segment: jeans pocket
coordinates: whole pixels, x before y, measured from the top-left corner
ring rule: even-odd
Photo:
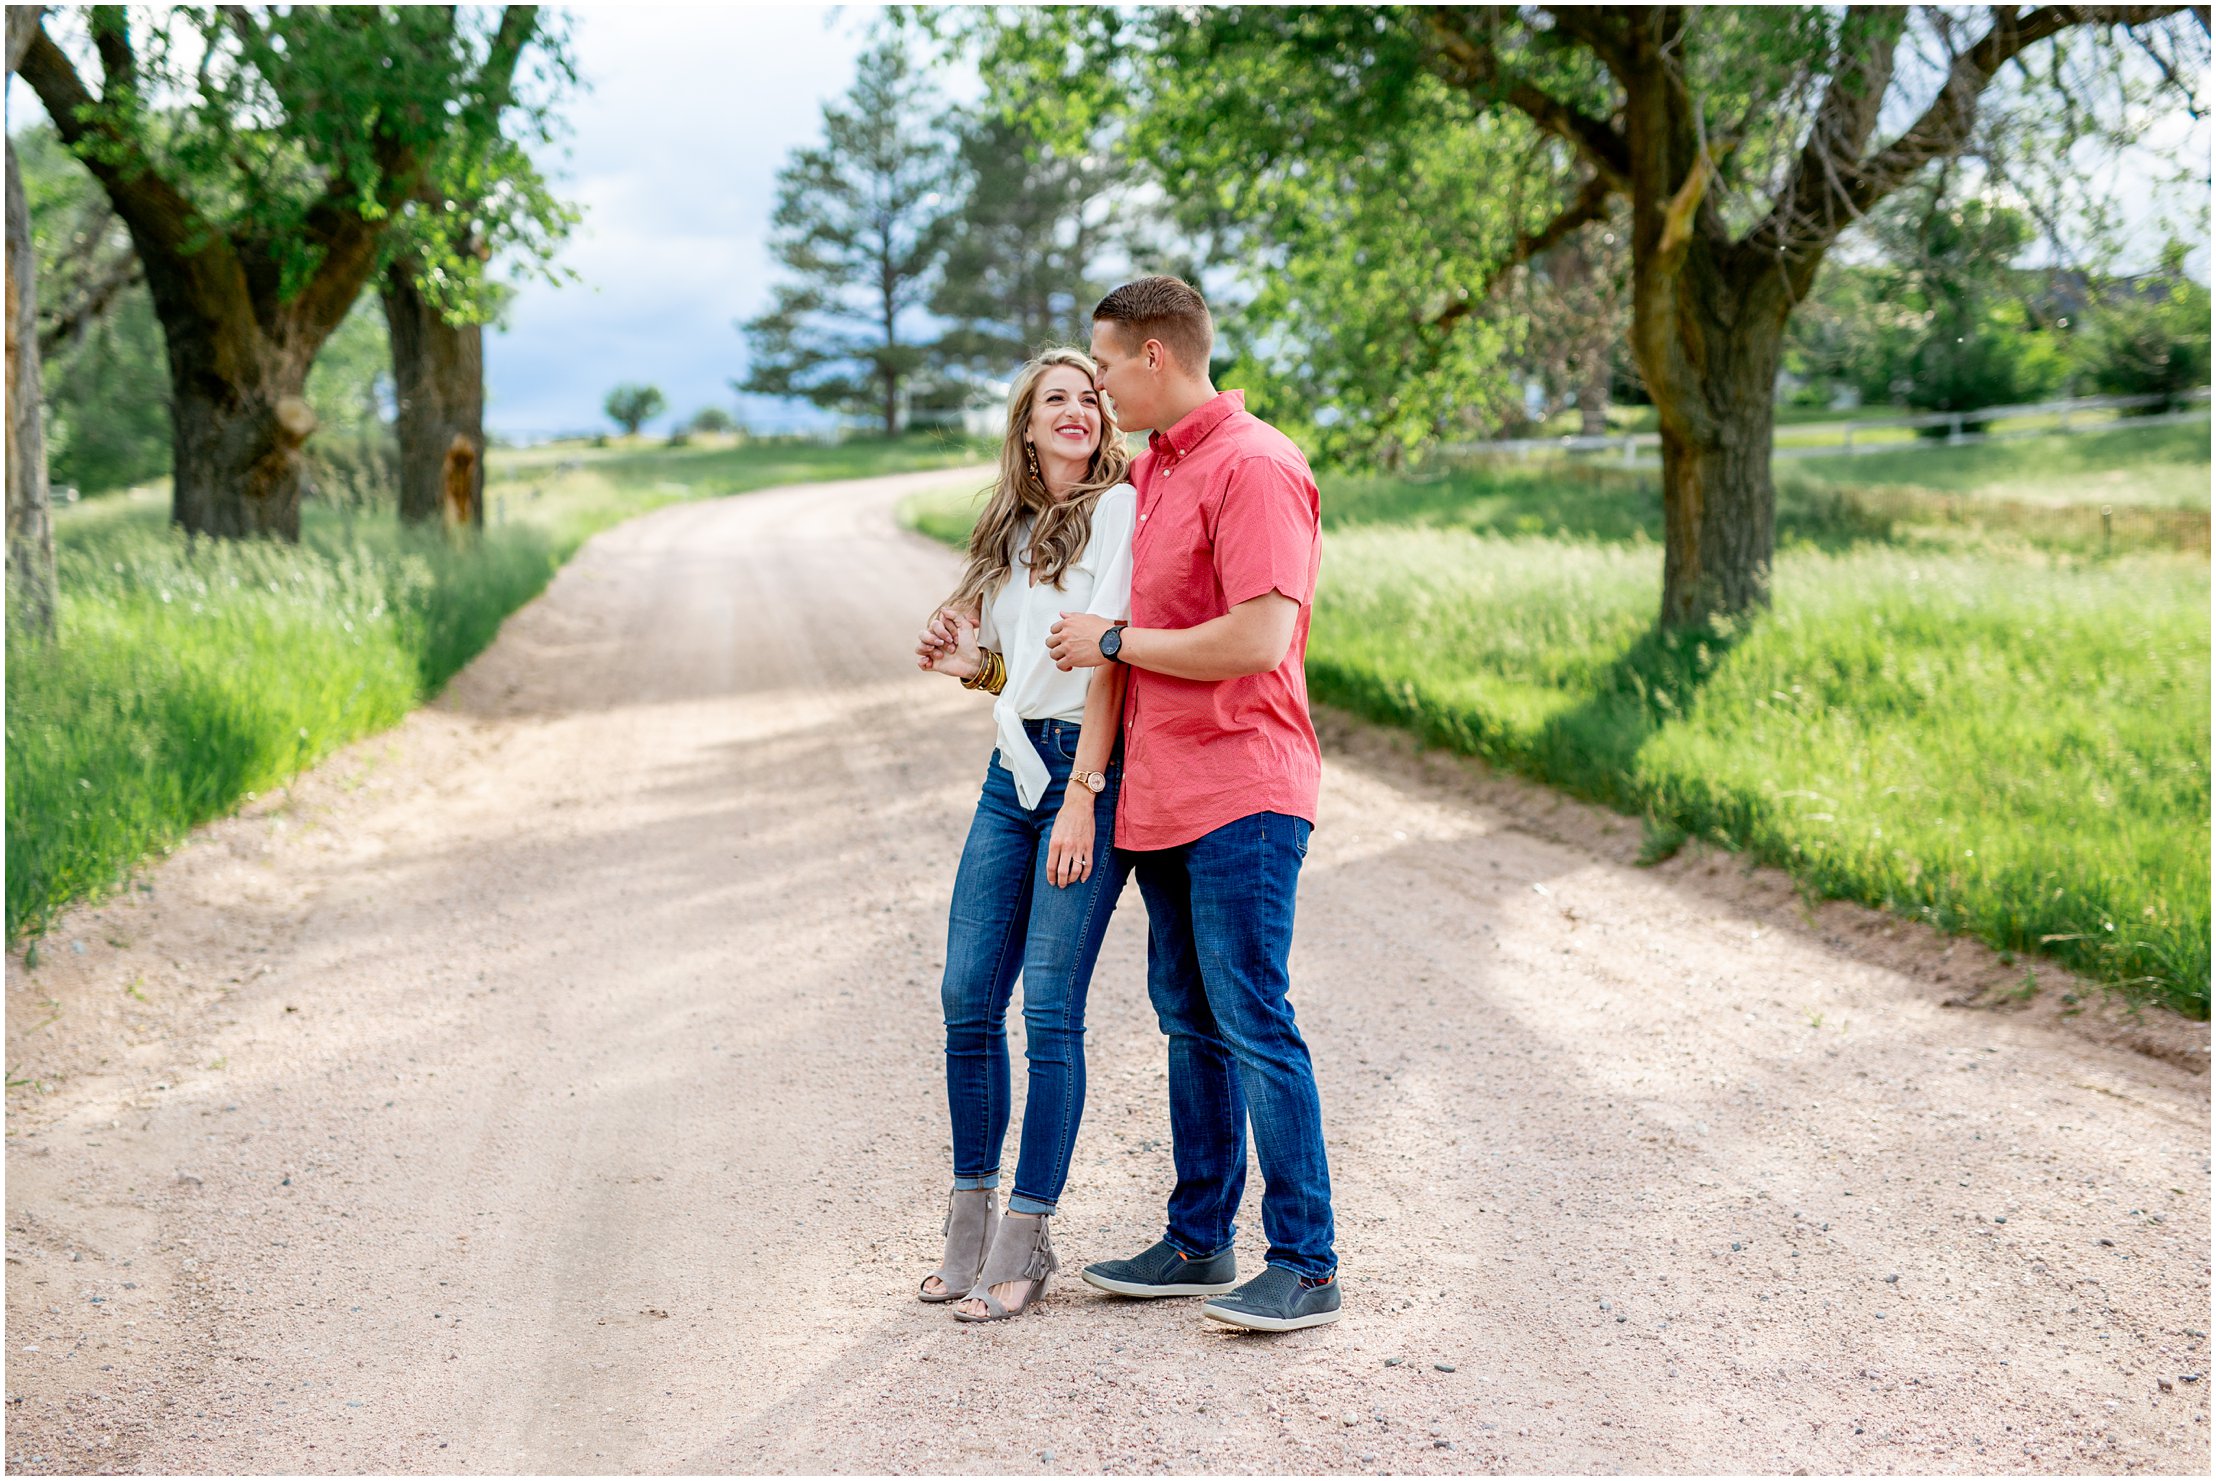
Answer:
[[[1049,746],[1062,760],[1074,763],[1079,745],[1079,730],[1076,726],[1063,725],[1050,732]]]
[[[1304,858],[1308,854],[1311,831],[1311,825],[1304,820],[1293,819],[1293,842],[1297,853]]]

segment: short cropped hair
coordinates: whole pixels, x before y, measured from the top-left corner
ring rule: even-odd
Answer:
[[[1182,368],[1194,374],[1206,375],[1213,343],[1212,317],[1202,296],[1188,284],[1173,276],[1159,275],[1139,279],[1114,289],[1093,309],[1092,320],[1118,323],[1130,334],[1134,348],[1150,338],[1167,346]]]

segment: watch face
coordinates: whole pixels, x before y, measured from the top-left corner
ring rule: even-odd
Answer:
[[[1099,649],[1103,656],[1112,659],[1116,658],[1120,652],[1121,628],[1112,626],[1103,633],[1099,642]]]

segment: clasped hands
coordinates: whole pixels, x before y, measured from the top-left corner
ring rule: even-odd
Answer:
[[[926,672],[934,672],[965,680],[973,679],[980,672],[981,658],[978,642],[979,623],[976,617],[960,609],[943,607],[934,614],[920,634],[916,650],[919,668]]]
[[[919,669],[963,679],[973,678],[979,671],[978,618],[965,611],[943,606],[933,616],[919,635],[916,651]],[[1064,612],[1051,630],[1045,647],[1060,671],[1102,666],[1108,662],[1099,652],[1099,638],[1114,624],[1111,620],[1090,614]]]

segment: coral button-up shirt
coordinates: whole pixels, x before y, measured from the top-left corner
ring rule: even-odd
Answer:
[[[1288,437],[1244,410],[1244,393],[1231,390],[1199,407],[1166,431],[1155,433],[1129,475],[1138,495],[1130,611],[1135,628],[1185,629],[1221,616],[1245,601],[1276,590],[1300,604],[1293,637],[1283,661],[1270,672],[1212,682],[1182,679],[1133,667],[1124,704],[1124,778],[1116,819],[1115,846],[1131,851],[1179,847],[1244,816],[1273,811],[1315,821],[1321,772],[1320,746],[1309,713],[1303,661],[1321,553],[1319,494],[1305,457]]]

